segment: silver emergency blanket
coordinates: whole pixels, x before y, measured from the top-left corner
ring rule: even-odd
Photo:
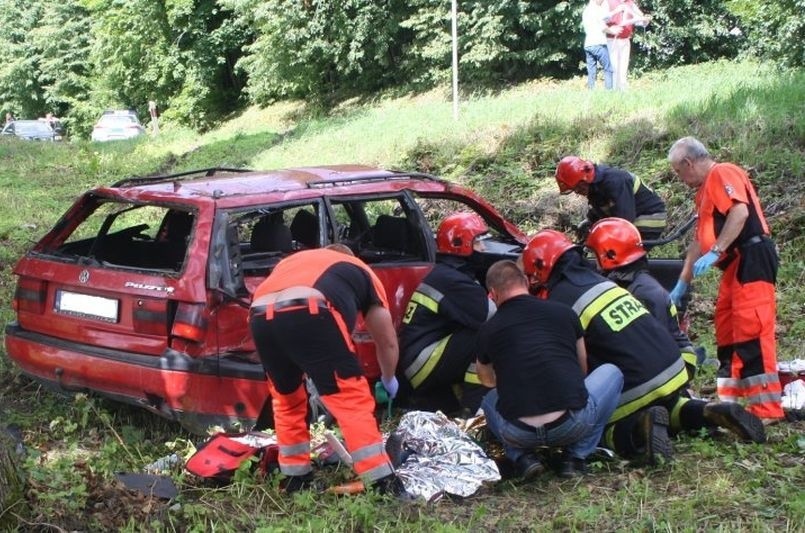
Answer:
[[[396,471],[409,495],[423,498],[429,502],[437,501],[445,494],[467,497],[473,494],[486,482],[493,482],[501,479],[496,463],[455,423],[440,412],[413,411],[404,414],[397,428],[391,438],[399,439],[406,458]]]

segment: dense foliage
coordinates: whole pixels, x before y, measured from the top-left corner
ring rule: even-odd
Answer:
[[[85,134],[101,110],[112,107],[134,108],[145,116],[148,100],[155,100],[167,119],[198,129],[207,128],[247,102],[262,104],[282,98],[300,98],[326,106],[351,96],[368,96],[391,87],[413,91],[449,81],[451,66],[451,2],[444,0],[79,0],[0,0],[0,15],[5,22],[0,32],[0,111],[27,118],[51,112],[66,118],[72,133]],[[805,0],[754,2],[747,0],[645,0],[639,3],[654,21],[635,35],[634,67],[638,71],[754,54],[790,68],[805,64],[805,24],[801,16]],[[488,87],[538,77],[568,78],[582,73],[580,14],[585,1],[465,0],[458,2],[458,31],[460,74],[462,87]]]

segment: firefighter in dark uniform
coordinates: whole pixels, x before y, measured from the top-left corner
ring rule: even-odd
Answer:
[[[640,234],[633,224],[623,219],[615,218],[605,218],[594,224],[585,244],[595,255],[599,268],[608,278],[627,290],[638,299],[659,322],[664,325],[674,339],[687,366],[690,381],[694,378],[697,366],[697,356],[689,337],[680,329],[676,307],[665,288],[649,273],[646,252],[642,244]],[[684,394],[671,413],[671,430],[686,429],[699,429],[699,424],[703,419],[706,427],[721,426],[732,431],[744,440],[763,442],[765,438],[762,422],[737,403],[706,402],[689,398],[689,394]]]
[[[479,284],[468,260],[475,250],[482,250],[484,237],[488,232],[488,227],[481,217],[474,213],[455,213],[445,218],[438,228],[436,239],[438,255],[436,264],[413,293],[407,307],[400,332],[401,354],[398,374],[401,378],[402,397],[409,396],[409,406],[425,410],[441,410],[450,414],[462,408],[471,413],[476,412],[487,389],[482,386],[475,370],[477,333],[480,327],[494,311],[495,307],[483,286]]]
[[[599,268],[607,278],[625,288],[641,302],[656,319],[665,326],[676,342],[681,355],[687,366],[690,380],[694,379],[698,364],[698,358],[693,345],[687,335],[680,328],[678,313],[668,293],[648,271],[648,261],[640,233],[632,223],[624,219],[609,217],[596,222],[592,227],[585,244],[594,253]]]
[[[589,208],[586,219],[580,224],[578,229],[580,240],[584,239],[590,226],[601,218],[612,217],[622,218],[634,223],[645,241],[658,239],[667,225],[667,216],[664,201],[635,175],[627,171],[601,164],[596,164],[575,156],[567,156],[561,160],[556,169],[556,179],[561,195],[573,192],[588,197]]]
[[[384,289],[376,275],[344,246],[333,245],[327,248],[297,252],[281,261],[255,291],[250,311],[250,329],[267,376],[274,414],[279,453],[278,460],[281,472],[286,475],[283,486],[288,492],[310,487],[313,481],[310,459],[310,435],[307,420],[308,398],[304,382],[305,375],[312,380],[324,405],[334,417],[342,432],[355,471],[367,485],[374,485],[383,490],[398,490],[401,485],[395,475],[374,415],[375,402],[368,383],[362,372],[351,337],[358,313],[363,315],[367,329],[375,341],[382,382],[390,397],[394,397],[398,388],[395,370],[398,359],[398,344]]]
[[[720,364],[717,377],[717,395],[724,401],[747,400],[749,411],[762,418],[765,423],[774,423],[784,418],[781,402],[782,389],[777,370],[775,329],[776,315],[775,288],[778,265],[778,256],[757,194],[745,171],[732,163],[716,163],[701,142],[691,136],[676,141],[669,152],[668,159],[674,171],[687,186],[697,191],[695,200],[698,214],[696,238],[689,247],[680,279],[670,294],[675,301],[681,300],[693,278],[704,274],[714,265],[723,271],[715,308],[715,326],[717,353]]]
[[[708,426],[707,422],[693,411],[682,413],[681,393],[688,383],[687,369],[674,340],[668,332],[631,293],[594,271],[582,257],[580,247],[574,245],[562,232],[544,229],[530,240],[523,254],[524,269],[534,285],[543,287],[549,300],[561,302],[572,307],[582,322],[591,370],[604,363],[613,363],[624,373],[624,385],[619,404],[611,417],[602,442],[626,458],[642,454],[652,465],[660,458],[669,459],[673,453],[668,431]]]

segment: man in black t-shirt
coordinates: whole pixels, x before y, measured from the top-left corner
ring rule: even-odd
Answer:
[[[621,392],[623,375],[615,365],[607,364],[601,365],[585,379],[587,365],[582,326],[572,309],[561,304],[541,300],[529,294],[527,279],[515,262],[499,261],[488,270],[486,282],[491,297],[498,307],[497,313],[481,329],[479,334],[477,370],[482,383],[495,388],[485,396],[482,405],[490,430],[503,444],[507,457],[514,462],[520,475],[527,480],[544,470],[532,450],[539,446],[563,447],[565,451],[558,473],[565,478],[586,472],[586,459],[595,449],[607,421],[615,409]]]

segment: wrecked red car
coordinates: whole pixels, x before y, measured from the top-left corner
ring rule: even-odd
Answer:
[[[499,258],[516,258],[525,242],[524,234],[472,191],[426,174],[394,172],[359,166],[332,166],[268,171],[216,168],[169,175],[129,179],[84,193],[54,226],[14,267],[18,282],[13,304],[17,319],[6,327],[5,344],[8,355],[28,375],[62,391],[88,391],[137,405],[179,422],[193,432],[204,432],[211,424],[228,428],[252,427],[267,397],[265,378],[249,334],[246,317],[251,293],[280,259],[301,249],[320,247],[335,242],[344,243],[373,268],[383,282],[398,325],[410,295],[435,261],[434,233],[443,214],[455,211],[474,211],[485,219],[493,236],[485,242],[487,252],[477,258],[481,272]],[[369,379],[380,376],[371,339],[359,323],[354,336],[360,359]]]

